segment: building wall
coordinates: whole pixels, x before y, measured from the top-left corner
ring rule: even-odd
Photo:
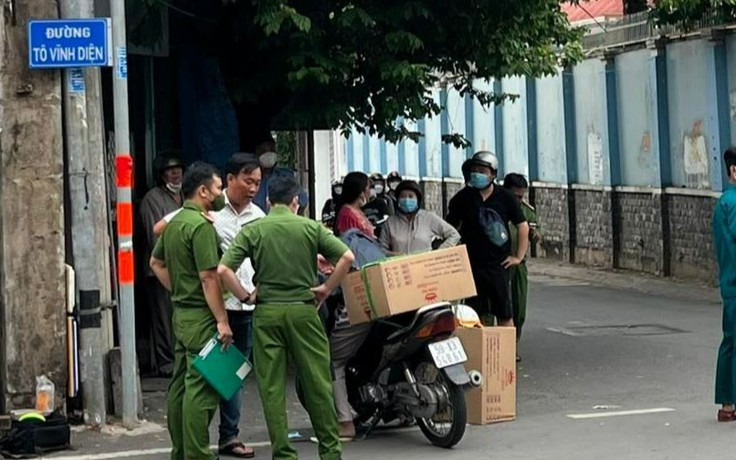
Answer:
[[[517,101],[485,109],[475,101],[461,110],[461,98],[450,88],[445,113],[421,124],[425,135],[422,148],[415,152],[427,163],[426,175],[433,183],[425,206],[438,211],[447,203],[450,186],[444,186],[445,193],[437,195],[436,181],[442,178],[443,149],[440,142],[443,115],[451,132],[465,134],[473,144],[464,157],[454,148],[444,160],[450,163],[445,179],[455,177],[462,161],[475,150],[486,149],[498,152],[502,165],[501,174],[512,171],[527,174],[534,185],[529,197],[537,209],[545,239],[536,252],[538,256],[602,267],[611,267],[714,282],[716,269],[711,238],[712,209],[725,184],[721,156],[730,143],[736,143],[736,34],[719,38],[695,36],[688,39],[661,41],[598,53],[557,75],[531,80],[513,76],[500,80],[502,91],[520,96]],[[494,89],[493,82],[477,81],[478,88]],[[406,149],[404,161],[411,161],[411,153]]]

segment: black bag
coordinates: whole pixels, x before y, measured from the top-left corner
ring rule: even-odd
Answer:
[[[500,215],[494,210],[488,207],[482,206],[479,211],[479,223],[484,232],[491,243],[498,247],[502,247],[509,241],[509,236],[507,228]]]
[[[32,419],[21,421],[12,421],[11,429],[4,437],[0,438],[0,454],[6,458],[29,458],[49,452],[71,448],[70,441],[70,428],[67,418],[60,413],[54,412],[43,421]]]

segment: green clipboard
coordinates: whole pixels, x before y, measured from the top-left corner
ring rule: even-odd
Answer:
[[[225,400],[230,400],[241,387],[243,382],[252,369],[251,364],[234,345],[230,345],[227,350],[223,351],[216,333],[194,360],[193,366],[203,377],[220,395]]]

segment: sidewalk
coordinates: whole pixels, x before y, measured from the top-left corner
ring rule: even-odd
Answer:
[[[597,286],[619,289],[626,289],[646,294],[677,298],[685,300],[694,300],[720,304],[721,300],[718,288],[703,283],[699,283],[688,280],[680,280],[672,278],[665,278],[634,271],[602,269],[588,267],[544,259],[533,258],[528,263],[530,277],[532,282],[534,277],[539,275],[581,281]]]

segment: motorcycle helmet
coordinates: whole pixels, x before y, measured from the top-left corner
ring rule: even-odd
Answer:
[[[489,151],[479,151],[474,154],[471,159],[471,165],[478,165],[488,167],[495,172],[499,171],[498,170],[499,164],[498,159],[495,154]]]

